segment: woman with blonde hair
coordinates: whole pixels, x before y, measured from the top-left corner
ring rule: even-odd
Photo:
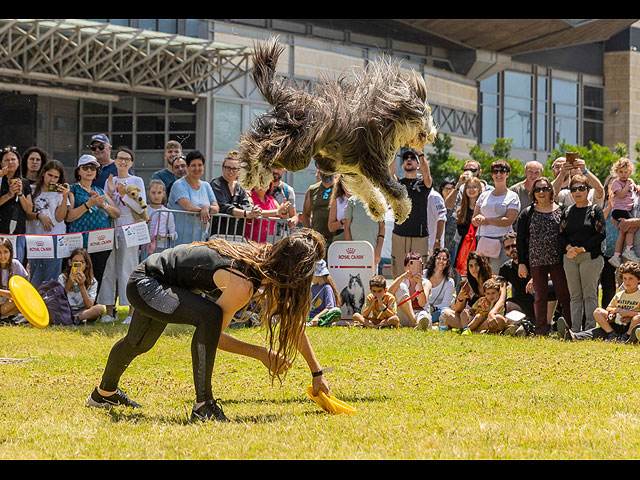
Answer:
[[[101,382],[86,401],[88,405],[96,407],[119,405],[138,407],[118,386],[121,375],[135,358],[151,349],[169,323],[195,325],[191,348],[196,399],[191,416],[191,420],[228,420],[212,394],[211,379],[217,348],[261,360],[275,379],[285,373],[299,351],[306,361],[312,373],[312,385],[314,396],[321,390],[328,394],[330,390],[304,329],[311,306],[310,290],[316,262],[325,256],[325,241],[320,233],[303,228],[274,244],[234,243],[218,238],[208,241],[181,245],[150,256],[134,270],[127,285],[127,294],[135,310],[127,335],[116,343],[110,353]],[[260,306],[259,314],[267,336],[268,348],[245,343],[223,333],[236,312],[251,302]],[[221,291],[217,300],[212,297]]]

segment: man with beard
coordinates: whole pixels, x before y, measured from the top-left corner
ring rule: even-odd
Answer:
[[[176,179],[181,178],[175,171],[174,162],[176,158],[182,156],[182,145],[177,141],[171,140],[167,142],[165,147],[164,156],[167,166],[166,168],[157,171],[152,174],[151,179],[156,179],[161,180],[167,189]]]
[[[330,243],[333,241],[334,233],[329,231],[328,226],[330,199],[335,179],[334,175],[325,173],[318,170],[316,176],[319,181],[308,188],[306,192],[303,208],[301,214],[301,220],[303,227],[312,229],[320,233],[325,237],[327,250]]]
[[[412,204],[412,208],[408,218],[401,224],[395,223],[392,235],[392,250],[391,255],[392,273],[395,279],[404,273],[404,259],[409,252],[419,252],[423,258],[423,264],[427,263],[426,258],[429,247],[429,237],[427,215],[427,200],[431,190],[432,182],[429,166],[423,153],[417,153],[409,148],[402,155],[402,166],[406,177],[399,179],[395,176],[395,160],[390,166],[393,177],[406,188]],[[422,175],[417,174],[419,169]]]

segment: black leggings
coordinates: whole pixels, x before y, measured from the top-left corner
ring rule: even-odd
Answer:
[[[131,304],[135,309],[127,334],[115,344],[110,352],[100,386],[103,390],[114,391],[117,387],[121,376],[134,358],[148,351],[153,347],[164,330],[169,323],[192,325],[196,327],[191,344],[191,352],[197,403],[213,399],[211,380],[217,347],[222,327],[222,310],[216,303],[186,289],[166,283],[146,275],[142,267],[138,267],[132,274],[127,285],[127,295]]]

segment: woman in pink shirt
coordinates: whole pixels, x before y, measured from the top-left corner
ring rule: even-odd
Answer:
[[[276,222],[273,220],[264,220],[268,217],[276,217],[287,218],[290,202],[284,202],[283,205],[279,205],[272,195],[273,189],[273,183],[271,183],[268,190],[260,190],[259,187],[254,187],[249,198],[253,206],[259,208],[261,212],[260,218],[252,219],[247,219],[245,227],[245,238],[246,238],[258,243],[266,243],[268,234],[273,238]]]

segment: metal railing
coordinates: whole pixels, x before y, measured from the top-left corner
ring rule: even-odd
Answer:
[[[230,241],[239,242],[246,242],[250,240],[259,243],[274,243],[290,234],[288,219],[274,217],[262,218],[240,218],[225,214],[212,214],[209,223],[203,224],[200,217],[200,212],[194,212],[170,209],[155,210],[150,217],[148,225],[151,243],[142,247],[142,258],[154,253],[182,244],[186,244],[196,241],[205,241],[211,238],[223,238]]]

